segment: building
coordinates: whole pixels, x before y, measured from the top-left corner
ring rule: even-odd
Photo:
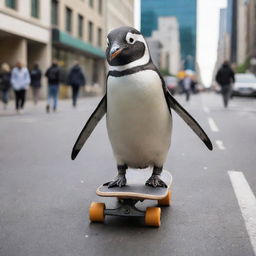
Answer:
[[[185,69],[191,69],[195,70],[196,56],[196,47],[197,25],[197,0],[181,0],[177,1],[167,0],[141,0],[141,30],[144,36],[148,37],[152,37],[152,32],[159,29],[158,18],[160,16],[175,16],[178,20],[180,36],[181,54],[182,59]]]
[[[237,0],[237,57],[236,61],[237,65],[242,65],[245,61],[247,57],[247,14],[248,10],[247,5],[247,1],[245,0]]]
[[[176,18],[174,17],[169,17],[165,16],[167,17],[159,17],[158,20],[159,27],[158,30],[156,30],[152,31],[152,38],[160,41],[163,47],[162,50],[162,55],[161,66],[162,68],[167,70],[170,74],[176,75],[181,69],[180,47],[179,30],[179,25]]]
[[[254,61],[250,62],[251,59],[255,59],[256,55],[256,0],[228,0],[227,13],[227,32],[230,38],[229,46],[230,48],[230,56],[229,60],[237,66],[239,72],[244,72],[249,69],[254,70],[256,69],[250,65],[255,66]]]
[[[58,60],[62,68],[62,74],[61,76],[62,84],[66,84],[66,79],[69,69],[73,65],[75,60],[79,61],[86,74],[87,85],[99,85],[99,87],[104,88],[106,75],[105,54],[107,32],[115,27],[124,26],[134,26],[134,0],[1,0],[0,5],[0,62],[7,62],[13,66],[18,60],[30,67],[35,63],[39,64],[43,72],[48,68],[53,59]],[[65,96],[69,95],[66,89]],[[46,92],[45,88],[44,97]]]
[[[231,63],[236,63],[237,59],[237,0],[228,0],[227,5],[227,22],[226,20],[227,28],[227,33],[229,37],[229,59]]]
[[[230,56],[230,48],[229,46],[230,42],[229,35],[227,29],[227,9],[225,8],[221,8],[220,10],[219,29],[219,36],[218,43],[216,68],[218,69],[223,63],[225,60],[229,60]]]
[[[256,58],[256,2],[255,0],[252,0],[248,1],[248,7],[247,12],[248,10],[247,17],[247,55],[250,59],[250,66],[251,64],[250,70],[254,72],[255,74],[256,66],[255,62]]]
[[[163,67],[161,65],[162,61],[162,49],[163,47],[160,41],[160,40],[152,38],[146,38],[147,43],[150,51],[152,61],[157,68],[160,69]]]
[[[50,37],[51,39],[50,22],[50,1],[30,0],[6,0],[0,2],[0,62],[7,62],[13,67],[17,61],[21,62],[31,68],[34,63],[38,63],[43,70],[45,70],[49,64],[51,59],[51,44]]]
[[[107,33],[111,31],[111,30],[121,26],[129,26],[134,27],[134,0],[105,0],[106,2],[107,7],[106,18],[106,31]]]
[[[105,30],[105,18],[106,10],[105,1],[101,0],[51,0],[51,13],[52,35],[52,58],[59,60],[67,74],[69,68],[73,65],[75,60],[78,60],[85,72],[88,86],[97,84],[103,87],[105,83],[105,39],[106,35]]]

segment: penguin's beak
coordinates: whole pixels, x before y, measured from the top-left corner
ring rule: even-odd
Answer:
[[[110,51],[110,61],[111,61],[117,56],[121,53],[124,48],[122,48],[118,45],[113,45]]]

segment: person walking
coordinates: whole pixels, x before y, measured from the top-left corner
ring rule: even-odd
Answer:
[[[190,76],[186,75],[186,76],[183,80],[183,86],[184,92],[186,96],[186,101],[189,101],[190,97],[191,90],[192,78],[191,80]]]
[[[56,111],[57,109],[58,95],[60,79],[60,69],[57,63],[57,61],[53,61],[52,65],[48,68],[45,74],[48,80],[48,98],[47,102],[46,111],[48,114],[50,111],[50,107],[51,99],[53,99],[53,111]]]
[[[2,95],[1,99],[4,105],[4,109],[8,108],[7,107],[8,102],[9,98],[9,92],[11,85],[11,80],[10,82],[11,76],[11,74],[9,65],[7,63],[3,63],[1,66],[0,75],[0,90]]]
[[[33,68],[30,71],[31,81],[31,85],[30,83],[32,90],[33,98],[35,105],[36,105],[39,99],[39,94],[41,86],[41,81],[42,73],[40,69],[38,64],[34,64]]]
[[[80,86],[84,86],[86,83],[85,75],[84,74],[78,62],[76,61],[74,65],[71,69],[68,75],[68,83],[72,88],[72,101],[73,107],[76,107],[77,103],[78,96],[79,94]]]
[[[232,85],[235,81],[234,71],[231,68],[228,61],[224,61],[224,62],[222,66],[218,71],[216,75],[216,79],[217,83],[221,86],[221,92],[223,97],[224,107],[226,108],[228,107],[228,103],[230,98],[232,89]]]
[[[16,67],[14,67],[11,73],[11,84],[14,90],[15,94],[16,109],[18,113],[22,113],[25,103],[26,99],[26,91],[28,88],[31,81],[29,72],[27,68],[20,63],[22,62],[17,62]]]

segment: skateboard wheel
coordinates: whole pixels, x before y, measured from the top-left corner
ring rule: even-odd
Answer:
[[[105,204],[104,203],[100,203],[95,202],[91,203],[89,211],[89,218],[91,222],[104,222],[105,217],[104,212],[105,208]]]
[[[171,195],[172,195],[171,191],[169,191],[166,197],[162,199],[158,200],[158,205],[161,206],[169,206],[171,201]]]
[[[161,208],[157,207],[150,207],[146,209],[145,220],[145,224],[148,226],[159,227],[161,224]]]

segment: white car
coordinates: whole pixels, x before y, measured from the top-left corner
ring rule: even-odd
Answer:
[[[235,77],[235,82],[233,86],[232,93],[232,97],[233,95],[248,96],[256,96],[256,79],[255,75],[251,74],[236,74]]]
[[[172,76],[165,76],[164,78],[166,85],[170,92],[174,95],[177,91],[178,81],[176,77]]]

